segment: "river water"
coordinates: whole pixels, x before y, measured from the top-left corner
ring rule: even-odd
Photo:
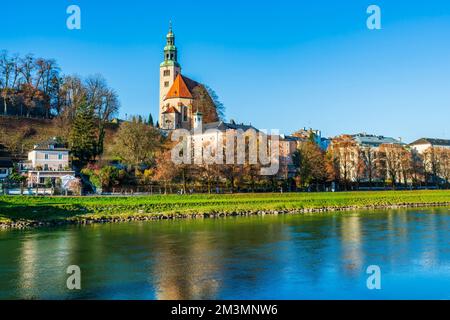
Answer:
[[[0,231],[0,299],[286,299],[450,299],[450,208],[346,213],[305,216],[286,216],[244,217],[210,220],[150,222],[67,227],[24,231]],[[81,290],[67,290],[67,267],[75,264],[81,268]],[[379,266],[381,290],[368,290],[367,283],[369,266]]]

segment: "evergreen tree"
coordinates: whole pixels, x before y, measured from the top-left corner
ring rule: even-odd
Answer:
[[[153,127],[154,127],[154,121],[151,113],[150,113],[148,121],[148,124]]]
[[[81,163],[85,164],[94,158],[96,153],[96,143],[97,139],[96,132],[96,122],[93,108],[89,107],[85,102],[78,109],[70,133],[70,144],[72,153]]]

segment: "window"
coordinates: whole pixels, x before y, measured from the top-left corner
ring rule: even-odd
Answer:
[[[8,171],[7,169],[0,169],[0,175],[5,175],[9,172]]]
[[[58,160],[63,160],[63,155],[64,154],[60,153],[58,155]]]
[[[170,76],[170,70],[164,70],[164,76]]]
[[[44,167],[44,171],[49,171],[49,169],[48,164],[45,164]]]
[[[170,83],[168,81],[164,83],[165,88],[166,87],[169,87]]]
[[[46,153],[44,156],[45,160],[49,160],[49,154]]]
[[[188,115],[187,108],[188,107],[184,106],[182,108],[183,121],[186,122],[188,121]]]

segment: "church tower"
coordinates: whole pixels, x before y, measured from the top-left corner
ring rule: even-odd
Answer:
[[[172,30],[172,25],[170,22],[169,31],[166,37],[166,45],[164,49],[164,60],[160,66],[160,102],[159,123],[162,124],[163,123],[162,116],[165,111],[166,107],[164,101],[168,92],[174,83],[178,75],[181,74],[181,68],[177,60],[177,49],[175,43],[175,36]]]

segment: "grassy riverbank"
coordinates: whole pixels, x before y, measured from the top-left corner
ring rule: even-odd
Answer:
[[[269,194],[204,195],[182,196],[172,195],[168,196],[122,197],[32,197],[0,196],[0,225],[6,226],[19,222],[30,225],[53,223],[69,223],[102,222],[131,219],[142,220],[196,216],[194,217],[210,216],[273,213],[281,212],[286,213],[343,210],[377,207],[376,208],[416,205],[450,205],[450,191],[388,191],[382,192],[323,193]]]

